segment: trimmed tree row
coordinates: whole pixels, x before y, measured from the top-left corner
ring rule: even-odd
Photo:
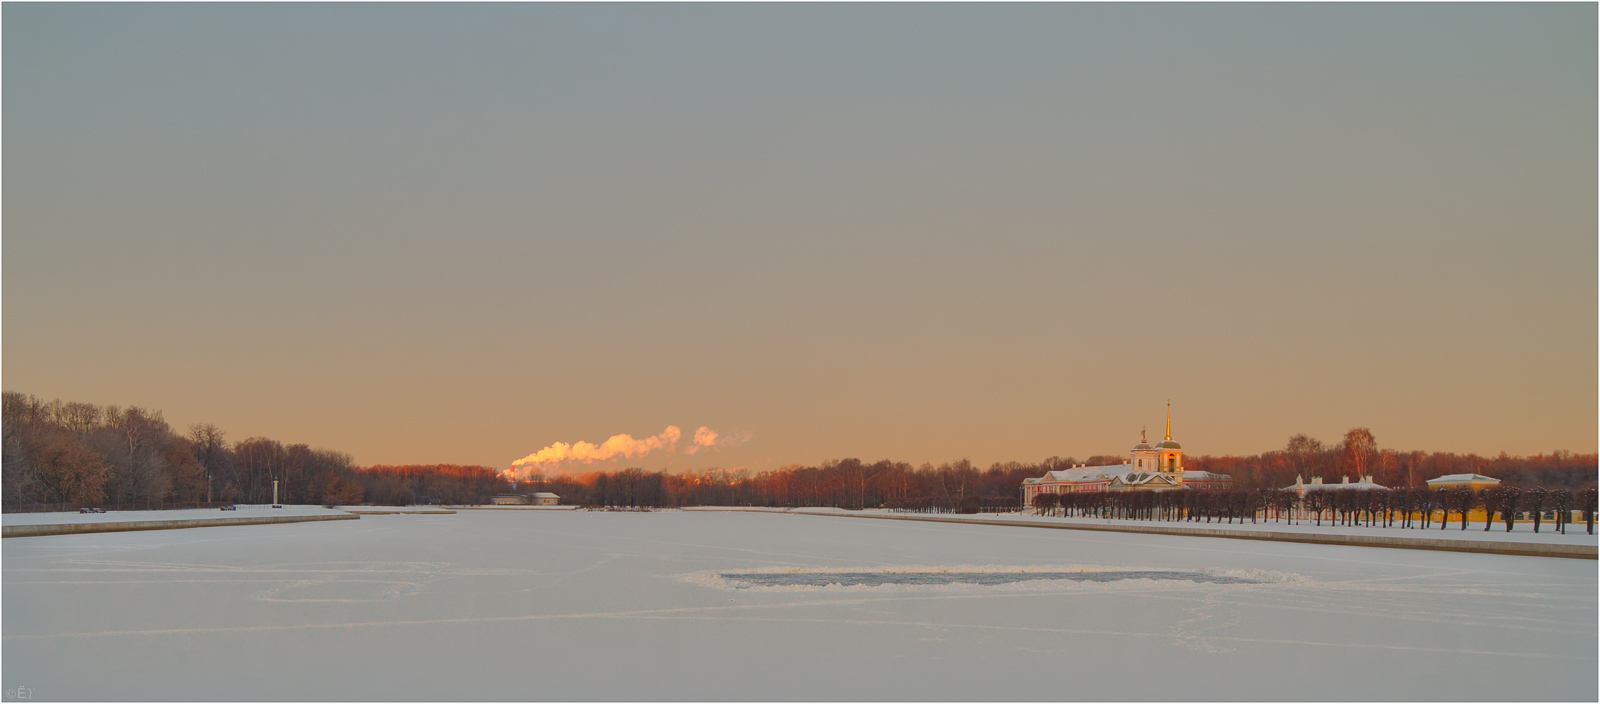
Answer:
[[[1038,514],[1116,519],[1233,523],[1272,521],[1277,522],[1375,526],[1443,530],[1455,525],[1466,531],[1472,512],[1483,509],[1485,531],[1501,521],[1509,532],[1522,513],[1530,516],[1536,533],[1542,529],[1544,513],[1554,512],[1554,530],[1565,534],[1572,511],[1581,509],[1589,535],[1594,533],[1597,489],[1570,490],[1501,485],[1477,492],[1465,487],[1449,489],[1332,489],[1307,492],[1304,497],[1289,489],[1126,492],[1041,493],[1034,498],[1034,508]]]

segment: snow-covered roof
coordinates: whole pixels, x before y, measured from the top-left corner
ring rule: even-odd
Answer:
[[[1501,483],[1499,479],[1477,474],[1472,474],[1458,474],[1444,475],[1427,481],[1426,483],[1431,485],[1436,483],[1475,482],[1487,482],[1496,484]]]
[[[1184,481],[1231,481],[1231,475],[1216,473],[1200,470],[1182,470]]]
[[[1124,475],[1120,475],[1112,479],[1114,483],[1137,486],[1154,483],[1163,483],[1172,486],[1177,486],[1177,482],[1169,476],[1154,472],[1131,472]]]
[[[536,498],[558,498],[560,497],[556,494],[548,492],[537,492],[531,495]]]
[[[1048,482],[1080,482],[1108,480],[1115,476],[1123,475],[1132,470],[1132,465],[1128,464],[1073,468],[1048,472],[1041,480]]]
[[[1333,490],[1370,490],[1385,489],[1389,488],[1375,483],[1359,482],[1353,483],[1342,483],[1300,484],[1284,487],[1285,489],[1310,491]]]

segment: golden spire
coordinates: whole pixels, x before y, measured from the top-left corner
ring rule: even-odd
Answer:
[[[1170,399],[1167,400],[1167,417],[1166,440],[1171,440],[1171,408]]]

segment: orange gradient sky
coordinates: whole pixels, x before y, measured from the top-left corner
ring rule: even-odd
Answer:
[[[1191,454],[1259,453],[1302,431],[1331,442],[1352,426],[1369,426],[1383,447],[1486,453],[1595,452],[1597,444],[1596,6],[1565,5],[4,5],[3,387],[51,398],[160,408],[175,426],[212,421],[236,440],[255,435],[351,452],[360,464],[455,462],[504,467],[545,447],[683,429],[676,449],[623,460],[620,466],[764,468],[836,458],[994,462],[1123,452],[1173,404],[1174,434]],[[742,441],[687,452],[699,427]]]

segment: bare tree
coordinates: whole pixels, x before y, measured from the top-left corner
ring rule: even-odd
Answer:
[[[1321,473],[1323,455],[1326,451],[1325,445],[1319,441],[1304,434],[1297,434],[1289,439],[1283,451],[1294,471],[1301,476],[1310,476]]]
[[[1343,446],[1343,459],[1345,466],[1355,474],[1359,479],[1369,474],[1378,450],[1376,442],[1370,430],[1364,427],[1359,427],[1348,430],[1345,436]]]
[[[100,456],[71,437],[60,434],[53,434],[42,438],[33,453],[35,457],[36,478],[44,489],[49,502],[83,505],[97,505],[103,501],[108,468]]]
[[[166,448],[172,436],[159,411],[150,412],[138,407],[121,408],[109,406],[104,409],[105,425],[91,436],[90,442],[107,460],[112,467],[107,486],[108,498],[115,503],[150,502],[164,500],[171,486],[166,459]]]
[[[198,462],[204,475],[206,501],[210,502],[220,495],[230,501],[237,490],[237,481],[234,475],[229,448],[223,431],[214,424],[191,424],[186,437],[191,451]]]

